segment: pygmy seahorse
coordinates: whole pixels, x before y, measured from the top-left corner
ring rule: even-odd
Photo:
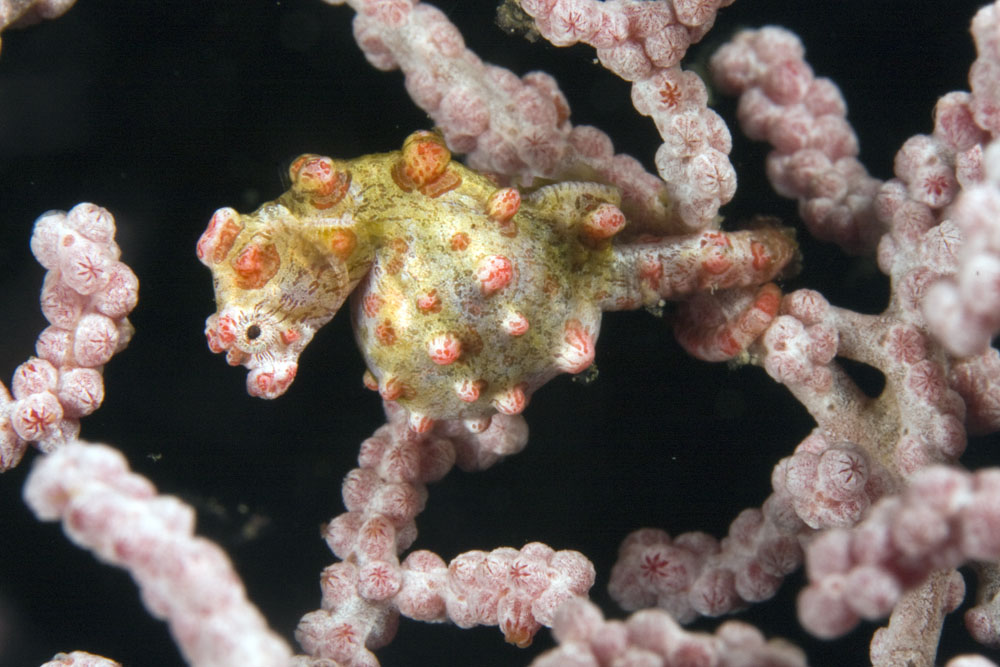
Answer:
[[[198,258],[212,270],[218,311],[207,319],[208,347],[249,368],[248,392],[269,399],[284,393],[295,377],[299,355],[318,329],[332,318],[350,293],[355,336],[366,362],[365,385],[407,409],[412,430],[424,432],[438,419],[462,419],[474,431],[485,429],[494,413],[517,414],[524,409],[533,391],[559,373],[581,373],[593,363],[602,311],[633,308],[722,288],[758,285],[774,278],[796,253],[795,242],[774,226],[739,232],[706,231],[687,235],[615,242],[626,225],[617,188],[597,183],[574,182],[543,186],[525,194],[456,163],[438,134],[420,131],[409,136],[400,151],[343,160],[305,154],[290,164],[291,189],[247,216],[225,207],[216,211],[197,245]],[[778,298],[772,295],[753,306],[773,317]],[[740,341],[722,342],[738,349]]]

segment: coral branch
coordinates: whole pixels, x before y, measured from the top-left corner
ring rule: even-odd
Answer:
[[[712,26],[719,7],[731,4],[732,0],[666,0],[662,2],[598,2],[594,0],[522,0],[519,5],[533,18],[540,34],[556,46],[569,46],[579,41],[595,46],[600,64],[632,84],[632,98],[637,111],[652,118],[664,142],[656,154],[656,167],[665,184],[670,203],[686,230],[703,229],[713,224],[720,206],[729,202],[735,193],[736,175],[728,159],[731,143],[729,131],[720,117],[708,107],[705,86],[697,75],[682,70],[679,65],[689,46],[702,38]]]
[[[602,665],[690,665],[697,664],[726,665],[770,665],[776,667],[803,667],[808,663],[799,649],[777,640],[766,641],[755,627],[736,621],[730,621],[721,625],[714,634],[694,633],[683,630],[671,615],[658,610],[636,612],[625,621],[605,621],[599,609],[591,603],[580,599],[575,599],[560,607],[554,622],[553,633],[561,645],[534,660],[531,667],[588,667]]]
[[[851,530],[831,530],[816,538],[806,549],[809,585],[799,596],[799,613],[801,621],[811,632],[824,637],[838,636],[848,631],[862,618],[876,620],[891,611],[905,591],[922,584],[934,570],[950,571],[970,560],[996,561],[1000,557],[1000,472],[994,469],[970,473],[939,466],[924,469],[912,478],[908,487],[900,496],[886,497],[876,504],[866,518]],[[964,595],[964,584],[957,572],[945,576],[951,587],[941,599],[943,613],[956,609]],[[927,605],[916,605],[924,610],[927,615]],[[875,643],[872,652],[881,652]]]
[[[972,563],[978,577],[978,585],[976,591],[976,605],[965,612],[965,624],[971,636],[977,641],[987,646],[995,648],[1000,647],[1000,575],[997,561]]]
[[[31,25],[44,19],[52,19],[60,16],[71,8],[76,0],[0,0],[0,31],[8,27],[23,27]]]
[[[619,247],[613,271],[617,278],[613,283],[615,288],[601,303],[603,308],[635,307],[636,302],[652,306],[661,299],[677,300],[703,292],[713,293],[717,290],[760,285],[774,278],[793,259],[797,248],[787,233],[777,228],[763,227],[758,230],[727,233],[712,231]]]
[[[0,382],[0,472],[16,466],[29,442],[36,442],[41,451],[50,451],[65,442],[73,440],[79,432],[79,418],[95,411],[103,401],[104,389],[101,368],[112,356],[127,346],[133,330],[127,316],[135,306],[138,296],[138,281],[128,266],[119,261],[120,251],[114,240],[115,221],[107,210],[84,202],[68,212],[51,211],[36,220],[31,242],[32,253],[47,272],[41,295],[42,312],[51,324],[38,336],[36,355],[17,368],[12,383],[13,400]]]
[[[436,622],[448,620],[463,628],[479,625],[498,625],[507,641],[521,647],[528,646],[542,625],[550,626],[556,609],[567,599],[586,594],[594,582],[594,566],[578,551],[556,551],[541,543],[531,543],[519,549],[507,548],[462,553],[449,563],[428,550],[412,551],[401,564],[398,557],[416,538],[415,516],[422,510],[427,496],[426,483],[440,480],[455,463],[468,470],[484,468],[524,447],[528,435],[521,416],[496,415],[486,430],[475,434],[457,420],[439,422],[431,432],[417,433],[408,427],[405,412],[387,401],[388,423],[362,444],[358,467],[346,476],[342,493],[348,512],[330,521],[324,535],[333,553],[343,560],[326,568],[321,579],[322,609],[303,616],[295,636],[311,655],[333,659],[349,665],[378,664],[370,650],[385,645],[395,636],[399,614],[418,620]]]
[[[41,520],[61,520],[67,537],[105,562],[127,569],[138,584],[145,606],[153,616],[169,621],[172,633],[188,662],[206,667],[232,665],[271,667],[289,662],[292,653],[286,643],[270,631],[259,611],[246,598],[244,587],[224,552],[206,539],[193,536],[194,511],[175,497],[159,495],[148,480],[131,472],[122,454],[107,446],[70,441],[37,462],[25,483],[24,499]]]
[[[986,148],[983,158],[984,181],[965,189],[957,199],[952,214],[962,238],[954,280],[936,282],[929,292],[923,309],[930,329],[956,356],[981,355],[989,346],[990,341],[1000,330],[1000,239],[996,235],[995,222],[1000,216],[1000,142],[994,142]]]
[[[684,533],[672,539],[663,531],[647,529],[635,532],[628,536],[619,550],[619,558],[612,570],[609,591],[618,604],[628,611],[654,606],[667,610],[678,622],[687,623],[701,615],[718,616],[743,608],[749,603],[763,601],[774,595],[786,575],[798,568],[803,558],[798,538],[811,532],[790,508],[788,495],[775,493],[765,502],[763,511],[752,509],[745,510],[732,522],[728,536],[720,542],[705,533]]]
[[[873,667],[887,667],[904,664],[914,667],[933,667],[944,618],[960,604],[964,591],[964,583],[960,575],[952,570],[942,570],[931,574],[923,584],[907,591],[893,609],[889,625],[876,631],[871,642],[870,655]]]
[[[68,654],[62,653],[55,655],[52,660],[41,665],[41,667],[121,667],[120,663],[108,659],[103,657],[80,651],[74,651]]]
[[[799,212],[812,234],[821,239],[833,241],[854,253],[872,249],[883,231],[875,219],[872,203],[881,182],[870,177],[856,157],[858,153],[857,137],[846,120],[846,105],[837,86],[826,78],[815,78],[804,58],[804,48],[796,36],[782,28],[769,27],[756,31],[744,31],[714,55],[711,62],[715,83],[726,93],[740,96],[738,115],[741,127],[750,138],[769,142],[774,148],[767,160],[768,177],[780,195],[799,199]]]

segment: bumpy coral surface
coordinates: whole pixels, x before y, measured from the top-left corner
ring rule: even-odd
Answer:
[[[566,183],[543,186],[525,195],[454,162],[439,135],[420,131],[407,138],[402,150],[344,161],[304,154],[290,165],[291,190],[247,216],[225,207],[216,212],[198,243],[198,256],[213,272],[218,311],[208,318],[206,332],[211,350],[226,353],[229,364],[249,367],[248,391],[270,399],[283,393],[295,377],[298,356],[318,328],[331,319],[351,293],[354,329],[368,367],[364,384],[407,409],[411,429],[424,432],[438,419],[464,419],[473,430],[485,429],[494,413],[517,414],[524,409],[532,392],[560,372],[579,373],[592,365],[602,311],[632,308],[721,288],[757,285],[773,278],[795,254],[795,242],[775,227],[730,233],[711,230],[683,236],[612,243],[626,225],[617,188],[595,183]],[[761,331],[777,310],[777,299],[766,289],[751,307],[759,316],[738,315],[735,327],[714,327],[711,340],[695,346],[735,354],[747,343],[746,321]]]

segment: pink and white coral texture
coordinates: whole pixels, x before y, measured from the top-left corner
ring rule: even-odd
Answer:
[[[103,664],[77,650],[136,665],[223,664],[298,664],[652,665],[945,664],[967,667],[999,660],[1000,521],[994,432],[1000,427],[1000,362],[989,342],[1000,327],[1000,145],[1000,7],[973,2],[695,2],[523,0],[516,24],[532,23],[544,39],[533,43],[495,26],[491,3],[346,2],[294,0],[277,3],[79,3],[58,19],[3,31],[0,71],[0,255],[5,266],[1,358],[14,379],[3,398],[0,547],[0,665]],[[397,149],[414,130],[437,126],[455,156],[527,195],[533,180],[598,180],[618,187],[627,224],[614,230],[639,277],[632,301],[603,311],[648,305],[654,312],[607,313],[588,351],[598,368],[535,386],[514,413],[430,423],[364,367],[345,312],[294,345],[296,365],[272,401],[247,395],[243,376],[212,357],[201,331],[215,308],[210,281],[193,250],[213,212],[223,205],[250,212],[288,188],[288,165],[303,152],[346,158]],[[645,262],[644,248],[674,237],[745,228],[760,214],[797,228],[798,258],[773,284],[707,289],[678,303],[656,304],[665,275],[689,275],[680,263]],[[71,444],[79,439],[112,444],[123,453]]]

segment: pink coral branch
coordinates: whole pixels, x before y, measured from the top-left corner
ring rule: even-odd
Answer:
[[[63,443],[74,440],[79,431],[79,418],[95,411],[104,399],[104,387],[101,370],[112,356],[127,346],[134,330],[127,318],[138,298],[138,281],[128,266],[119,261],[120,251],[114,240],[115,221],[107,210],[85,202],[76,206],[68,213],[53,210],[36,220],[31,246],[38,261],[48,270],[41,294],[42,311],[50,324],[39,336],[36,346],[37,356],[20,365],[15,372],[12,384],[13,399],[0,382],[0,472],[17,466],[29,442],[36,442],[41,451],[51,451]]]
[[[671,206],[687,229],[694,230],[712,226],[720,206],[729,202],[735,193],[736,175],[727,157],[732,145],[729,132],[721,118],[708,107],[705,86],[699,77],[680,68],[679,64],[690,45],[699,41],[713,25],[719,7],[731,4],[732,0],[665,0],[658,2],[598,2],[594,0],[523,0],[519,6],[535,20],[535,26],[541,35],[556,46],[569,46],[579,41],[595,46],[600,64],[632,84],[633,102],[637,111],[652,118],[664,142],[656,154],[657,171],[664,182]]]
[[[972,183],[992,119],[978,72],[994,63],[989,32],[994,9],[984,11],[974,23],[980,55],[973,73],[974,94],[952,94],[939,101],[934,135],[912,138],[897,154],[896,178],[880,187],[857,162],[857,140],[845,119],[846,109],[834,85],[814,78],[796,37],[778,28],[743,33],[716,53],[712,62],[718,84],[740,96],[739,111],[744,130],[753,138],[770,141],[769,175],[779,193],[800,198],[800,212],[815,236],[836,241],[852,252],[878,247],[879,264],[892,280],[892,300],[882,315],[864,315],[829,305],[818,293],[803,289],[785,296],[776,317],[749,351],[750,359],[788,387],[818,422],[817,429],[774,469],[771,517],[783,516],[776,504],[813,530],[826,530],[813,541],[809,552],[836,539],[831,527],[853,527],[879,498],[907,485],[921,490],[921,469],[934,462],[952,462],[964,451],[966,408],[971,407],[973,428],[995,423],[996,349],[981,350],[994,328],[989,319],[966,333],[978,341],[972,360],[955,358],[928,330],[927,312],[942,323],[941,310],[927,298],[930,284],[946,284],[959,270],[956,259],[964,240],[947,213],[961,183]],[[754,597],[739,592],[740,561],[734,548],[691,549],[684,543],[674,546],[666,536],[644,541],[640,532],[625,542],[611,589],[631,607],[656,603],[683,618],[737,608]],[[861,616],[872,618],[889,612],[912,581],[898,582],[861,568],[848,589],[841,582],[807,589],[800,605],[802,620],[812,632],[825,636],[842,633]],[[887,384],[878,397],[868,398],[834,359],[839,355],[880,369]],[[720,564],[719,579],[731,581],[706,599],[723,601],[717,606],[691,603],[693,580]],[[680,333],[699,327],[728,305],[707,301],[681,312]],[[872,654],[891,655],[914,623],[902,620],[893,635],[883,634]],[[957,323],[973,316],[973,305],[944,310]],[[807,537],[808,532],[794,522],[785,524],[784,538]],[[982,216],[983,207],[955,207],[956,218]],[[979,284],[989,286],[991,271],[977,258]],[[915,512],[909,525],[927,528],[926,513]],[[941,616],[960,602],[960,593],[948,595]],[[928,556],[934,568],[954,568],[964,560],[938,562]],[[992,290],[984,291],[984,312],[990,310]],[[956,339],[941,325],[936,328],[942,339]],[[833,590],[843,597],[839,607],[831,603]]]
[[[829,79],[815,78],[804,58],[804,48],[796,36],[781,28],[769,27],[756,31],[744,31],[713,55],[711,63],[716,84],[726,93],[740,96],[738,115],[742,130],[752,139],[768,141],[774,148],[767,160],[768,175],[778,194],[799,200],[799,212],[812,234],[821,239],[833,241],[854,253],[872,249],[883,232],[875,220],[872,203],[880,182],[870,177],[856,157],[858,153],[857,137],[846,120],[846,105],[838,88]]]
[[[969,632],[975,640],[987,646],[995,648],[1000,647],[1000,572],[998,572],[998,563],[995,561],[972,563],[980,582],[976,592],[977,604],[966,611],[964,621]]]
[[[57,18],[70,9],[76,0],[0,0],[0,31],[8,27],[22,27],[31,25],[41,20]]]
[[[903,592],[920,584],[935,570],[953,570],[969,560],[995,561],[1000,557],[1000,474],[992,469],[971,473],[938,466],[925,469],[915,475],[902,495],[882,498],[865,519],[849,530],[831,530],[816,538],[806,550],[809,585],[799,596],[799,615],[803,623],[811,632],[824,637],[838,636],[849,630],[862,618],[873,620],[883,617],[897,604]],[[964,595],[964,583],[959,575],[953,574],[949,580],[953,591],[944,603],[946,612],[957,607]]]
[[[5,471],[18,463],[29,441],[47,454],[36,462],[24,485],[24,499],[40,520],[61,520],[70,539],[102,560],[129,570],[141,589],[144,603],[153,616],[169,620],[177,643],[193,665],[276,665],[291,660],[290,648],[270,631],[258,610],[246,600],[243,585],[224,552],[209,541],[193,536],[194,510],[174,497],[157,495],[154,486],[145,478],[130,472],[123,456],[112,448],[78,441],[79,419],[97,409],[105,396],[101,368],[131,339],[132,327],[127,316],[137,303],[139,283],[129,267],[119,260],[114,220],[108,211],[92,204],[79,204],[68,213],[54,211],[41,216],[35,223],[30,249],[47,271],[41,298],[42,312],[51,324],[39,335],[36,357],[17,368],[12,384],[13,401],[1,383],[0,460]],[[110,667],[119,663],[84,652],[57,655],[50,664]]]
[[[736,621],[727,621],[712,634],[689,632],[680,627],[672,616],[659,610],[648,610],[635,613],[625,621],[606,621],[598,608],[593,603],[577,598],[563,605],[556,615],[552,631],[561,645],[532,661],[532,667],[556,667],[612,665],[714,665],[735,667],[739,665],[770,665],[776,667],[803,667],[808,663],[800,650],[780,640],[767,641],[755,627]]]
[[[965,189],[957,199],[952,214],[962,238],[954,278],[934,283],[923,306],[929,328],[948,348],[949,352],[957,356],[979,355],[989,347],[990,341],[1000,330],[1000,241],[995,230],[995,222],[1000,216],[1000,143],[994,142],[984,149],[984,180]]]
[[[138,585],[145,605],[154,617],[166,619],[185,658],[195,665],[256,665],[270,667],[290,661],[292,652],[284,641],[271,632],[259,611],[246,598],[244,587],[225,553],[213,543],[193,535],[194,511],[175,497],[159,495],[148,480],[131,472],[122,454],[108,446],[70,442],[38,461],[23,488],[26,502],[41,520],[61,520],[69,538],[104,561],[129,570]]]
[[[437,622],[448,620],[459,626],[498,625],[509,643],[527,647],[542,625],[551,625],[556,608],[568,598],[585,595],[594,582],[594,567],[580,552],[556,551],[541,543],[530,543],[519,550],[511,548],[466,552],[447,563],[439,556],[427,550],[412,551],[401,564],[398,555],[412,544],[417,534],[414,519],[426,503],[426,483],[442,479],[455,463],[466,469],[482,469],[523,448],[528,434],[521,416],[495,415],[485,431],[473,433],[458,420],[439,422],[430,433],[416,433],[408,427],[405,411],[386,401],[389,422],[362,444],[358,468],[347,474],[342,492],[348,512],[333,519],[324,530],[328,545],[342,561],[326,568],[321,579],[323,609],[307,614],[300,622],[295,637],[311,655],[337,660],[348,665],[378,665],[370,650],[388,643],[395,634],[400,614],[418,620]]]
[[[945,616],[953,611],[961,601],[964,585],[961,576],[953,570],[941,570],[933,573],[920,585],[905,592],[893,609],[888,626],[880,628],[873,635],[870,647],[870,657],[874,667],[888,667],[901,664],[933,664],[936,655]],[[949,667],[956,661],[949,661]]]
[[[121,667],[120,663],[98,656],[81,651],[74,651],[70,653],[60,653],[53,657],[53,659],[41,665],[40,667]]]

